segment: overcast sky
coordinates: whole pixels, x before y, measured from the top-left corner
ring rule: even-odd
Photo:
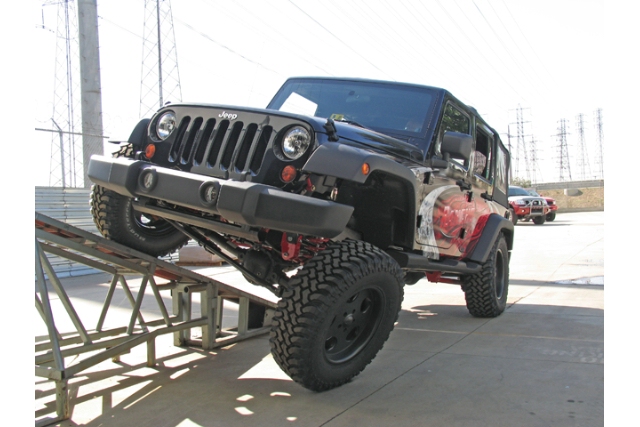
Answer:
[[[516,108],[522,108],[527,140],[535,139],[538,162],[537,178],[540,183],[558,180],[558,121],[566,118],[570,156],[576,161],[579,148],[576,115],[584,114],[585,138],[591,178],[597,174],[596,157],[597,153],[594,112],[605,105],[606,87],[604,21],[604,0],[550,0],[528,1],[492,0],[397,0],[391,1],[339,0],[307,1],[291,0],[229,1],[211,0],[183,0],[171,2],[183,101],[264,107],[285,79],[292,76],[349,76],[410,82],[446,88],[463,101],[475,107],[508,143],[508,130],[515,136]],[[126,137],[139,118],[144,0],[98,0],[101,73],[105,134],[112,137]],[[34,15],[38,64],[35,119],[36,127],[50,128],[53,105],[57,5],[42,5],[43,1],[35,1]],[[52,135],[38,135],[44,145],[51,144]],[[45,172],[37,185],[48,185]],[[573,163],[573,176],[578,179],[578,165]],[[606,130],[607,110],[602,113]]]

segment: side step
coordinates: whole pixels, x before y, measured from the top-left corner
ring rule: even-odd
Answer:
[[[393,250],[386,251],[391,257],[395,259],[402,268],[411,271],[420,271],[439,272],[461,274],[471,274],[479,272],[481,268],[480,264],[472,262],[467,262],[450,259],[440,260],[431,260],[419,254],[412,253]]]
[[[175,346],[199,346],[206,350],[229,345],[242,340],[269,332],[269,320],[276,306],[275,300],[269,300],[171,263],[156,258],[36,212],[35,217],[35,264],[36,282],[35,307],[47,328],[48,336],[37,338],[35,348],[35,375],[54,381],[56,386],[56,418],[37,423],[45,425],[70,418],[68,382],[81,372],[108,359],[117,359],[138,345],[147,344],[147,366],[156,365],[155,340],[159,335],[172,334]],[[64,284],[57,276],[49,260],[50,254],[87,265],[112,276],[109,287],[100,286],[95,289],[96,294],[104,290],[104,302],[95,328],[88,328],[68,294]],[[130,313],[122,326],[105,328],[105,321],[108,310],[123,310],[112,303],[116,292],[122,292],[130,304]],[[222,329],[222,317],[225,300],[238,304],[238,319],[236,327]],[[75,328],[74,332],[58,331],[55,320],[59,315],[69,318]],[[200,311],[193,314],[192,297],[195,292],[200,294]],[[164,290],[170,292],[171,302],[169,310],[161,295]],[[137,294],[129,284],[130,280],[141,280]],[[152,311],[157,319],[149,319],[149,307],[155,301],[157,309]],[[191,337],[191,331],[196,328],[201,332],[200,337]],[[56,307],[63,306],[55,311],[52,307],[52,298]]]

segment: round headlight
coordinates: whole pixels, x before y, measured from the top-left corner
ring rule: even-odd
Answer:
[[[285,156],[290,159],[293,160],[300,158],[307,150],[311,143],[311,136],[307,130],[299,125],[289,130],[285,136],[282,143],[282,150]]]
[[[162,140],[167,139],[176,127],[176,115],[172,112],[166,112],[161,116],[157,122],[156,129],[157,136]]]

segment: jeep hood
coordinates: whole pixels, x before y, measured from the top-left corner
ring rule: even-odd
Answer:
[[[416,146],[398,139],[378,132],[374,130],[347,123],[334,121],[337,135],[340,143],[361,148],[368,148],[380,152],[416,162],[421,162],[423,159],[423,154]],[[300,117],[308,122],[311,121],[315,131],[321,133],[328,134],[324,126],[328,120],[317,117]]]

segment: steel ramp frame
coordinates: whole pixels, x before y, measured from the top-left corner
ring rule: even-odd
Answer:
[[[47,326],[48,340],[35,344],[35,375],[55,381],[56,397],[56,418],[46,418],[35,425],[46,425],[70,418],[71,414],[69,398],[68,381],[80,372],[108,359],[118,360],[120,355],[129,353],[132,348],[147,343],[147,366],[156,365],[155,338],[160,335],[172,333],[175,346],[200,346],[206,350],[224,346],[268,332],[268,325],[249,329],[250,309],[255,308],[266,310],[263,325],[267,325],[276,303],[163,260],[158,259],[36,212],[35,217],[35,268],[37,287],[35,298],[36,310]],[[81,263],[113,276],[95,329],[88,329],[83,323],[49,261],[47,253]],[[128,325],[104,330],[104,322],[115,291],[119,285],[132,306]],[[57,329],[47,286],[47,278],[75,328],[75,332],[63,335]],[[143,318],[141,308],[147,286],[152,290],[162,318],[149,321]],[[224,301],[238,302],[238,328],[221,329]],[[125,275],[142,278],[137,297],[131,291]],[[196,318],[192,311],[192,295],[196,292],[200,293],[200,314]],[[169,290],[172,296],[172,315],[169,314],[160,293]],[[191,330],[196,327],[202,328],[201,340],[192,338]],[[65,358],[83,355],[71,364],[66,363]],[[165,283],[158,283],[155,278],[160,278]]]

